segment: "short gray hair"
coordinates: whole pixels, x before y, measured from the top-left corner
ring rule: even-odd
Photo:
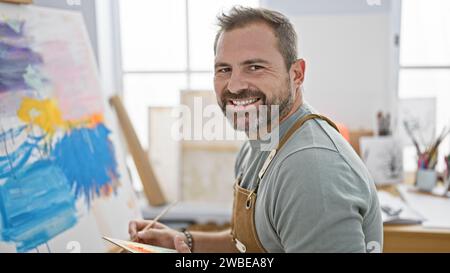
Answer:
[[[264,23],[271,27],[278,41],[278,48],[284,60],[287,70],[289,70],[291,66],[297,59],[297,35],[292,24],[286,16],[278,12],[262,8],[255,8],[238,6],[234,6],[229,12],[228,14],[222,13],[217,17],[218,22],[217,24],[220,28],[216,35],[214,43],[214,54],[216,54],[216,49],[219,37],[224,32],[247,26],[254,23]]]

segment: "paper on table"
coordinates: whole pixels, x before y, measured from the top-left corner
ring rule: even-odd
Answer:
[[[126,241],[118,239],[111,238],[104,236],[103,239],[112,243],[132,253],[176,253],[176,250],[172,249],[159,247],[151,245],[146,244],[142,244],[130,241]]]
[[[380,202],[380,206],[388,208],[392,211],[401,211],[396,215],[390,215],[382,209],[382,217],[383,223],[390,224],[420,224],[424,219],[422,216],[412,209],[399,198],[387,192],[383,191],[378,191],[378,197]]]
[[[423,223],[423,227],[434,228],[439,228],[450,229],[450,198],[442,197],[438,197],[426,194],[421,194],[413,191],[414,187],[410,185],[398,185],[397,188],[400,194],[409,206],[422,215],[426,219]]]

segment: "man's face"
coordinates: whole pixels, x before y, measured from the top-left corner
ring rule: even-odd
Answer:
[[[271,28],[265,24],[255,23],[247,26],[222,33],[218,40],[216,51],[214,85],[218,102],[223,111],[235,129],[252,131],[270,124],[270,115],[257,115],[259,106],[266,105],[270,111],[270,105],[279,105],[279,111],[280,119],[291,110],[293,99],[293,86],[283,58],[277,46],[277,40]],[[229,115],[230,112],[238,115]],[[254,113],[252,115],[241,113]]]

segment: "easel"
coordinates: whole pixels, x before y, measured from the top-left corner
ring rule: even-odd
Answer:
[[[131,154],[142,183],[146,197],[151,205],[156,206],[163,205],[167,202],[155,175],[148,156],[142,147],[129,117],[120,97],[116,95],[111,97],[109,101],[112,106],[115,110],[118,118],[119,123],[127,143],[128,148]]]

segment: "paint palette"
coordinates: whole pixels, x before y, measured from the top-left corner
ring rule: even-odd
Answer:
[[[121,240],[119,239],[115,239],[104,236],[103,239],[122,248],[128,252],[133,253],[176,253],[176,250],[172,249],[155,246],[151,245],[138,243],[134,242]]]

